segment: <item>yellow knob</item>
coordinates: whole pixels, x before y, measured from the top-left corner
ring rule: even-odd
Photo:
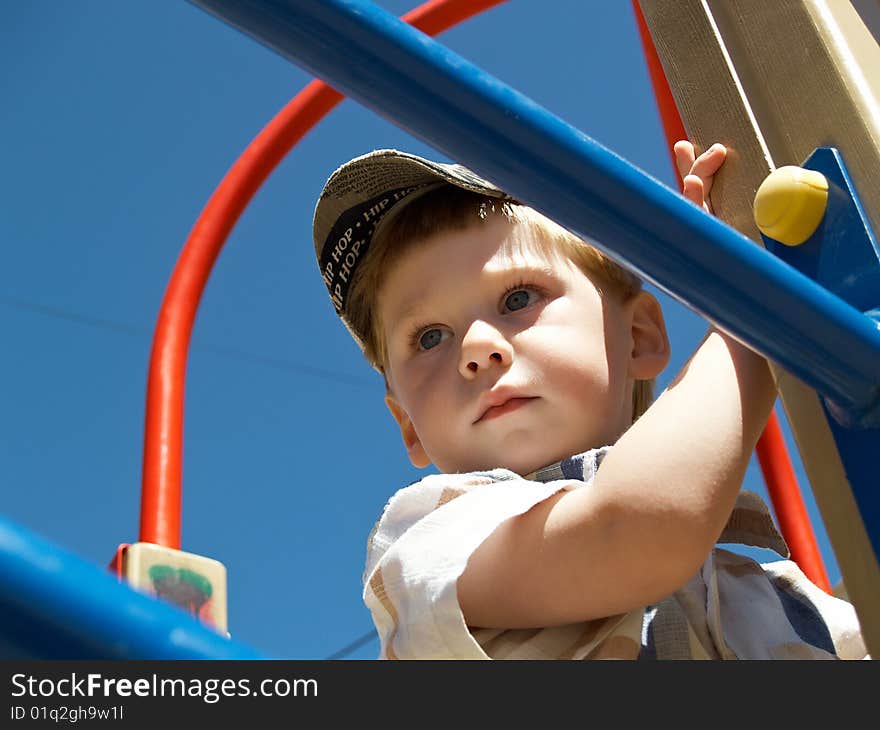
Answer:
[[[783,166],[772,172],[759,187],[754,201],[754,219],[761,232],[768,237],[787,245],[794,246],[804,243],[815,231],[824,215],[828,196],[828,182],[821,173],[795,166]]]

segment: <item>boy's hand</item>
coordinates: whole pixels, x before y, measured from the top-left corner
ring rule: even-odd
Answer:
[[[685,139],[674,144],[674,151],[678,170],[683,180],[683,194],[687,199],[711,213],[711,209],[708,197],[711,189],[715,174],[726,159],[727,150],[721,143],[715,143],[696,158],[693,144]]]

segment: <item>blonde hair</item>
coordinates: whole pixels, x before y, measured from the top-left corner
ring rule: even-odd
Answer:
[[[361,263],[349,290],[346,317],[348,325],[360,340],[364,355],[373,367],[385,377],[387,351],[383,328],[378,313],[377,299],[386,275],[409,248],[431,236],[484,224],[495,217],[501,216],[514,226],[520,226],[531,234],[521,238],[547,244],[540,249],[543,253],[568,259],[590,278],[602,296],[613,294],[626,301],[643,289],[641,280],[595,248],[528,206],[472,192],[446,184],[423,193],[411,201],[390,211],[374,235],[368,256]],[[636,380],[633,387],[632,422],[645,412],[653,399],[654,380]]]

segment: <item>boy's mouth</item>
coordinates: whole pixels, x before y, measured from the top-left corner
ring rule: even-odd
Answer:
[[[474,423],[487,421],[517,410],[537,398],[535,397],[511,397],[495,405],[490,405],[483,410],[481,414]]]

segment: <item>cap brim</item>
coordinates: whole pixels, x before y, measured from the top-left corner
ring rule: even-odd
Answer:
[[[391,210],[416,197],[416,193],[445,182],[476,193],[501,198],[509,198],[504,192],[461,165],[435,162],[397,150],[378,150],[351,160],[337,169],[327,181],[316,205],[313,222],[314,245],[319,268],[337,313],[344,316],[348,289],[356,269],[367,253],[378,226]]]

